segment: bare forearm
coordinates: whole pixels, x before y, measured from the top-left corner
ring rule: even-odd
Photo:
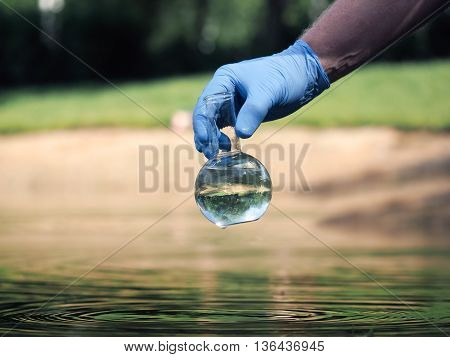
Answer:
[[[445,0],[336,0],[301,38],[311,46],[318,56],[331,81],[334,81],[344,76],[377,54],[406,33],[422,24],[435,13],[442,11],[449,5],[450,1]]]

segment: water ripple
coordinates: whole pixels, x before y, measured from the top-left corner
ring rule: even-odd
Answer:
[[[426,320],[403,304],[364,285],[349,293],[338,284],[323,284],[319,287],[309,282],[303,286],[286,284],[271,280],[250,277],[240,281],[229,276],[218,280],[213,284],[208,280],[189,282],[172,285],[167,282],[152,282],[152,287],[141,282],[120,283],[103,278],[90,280],[62,294],[42,308],[39,308],[63,287],[64,283],[49,283],[56,279],[7,280],[1,281],[2,292],[0,299],[0,333],[16,325],[11,335],[79,336],[146,335],[241,335],[324,335],[328,336],[365,335],[440,335],[439,331]],[[424,291],[417,291],[418,299],[408,298],[408,304],[444,329],[450,330],[449,300],[442,299],[438,320],[432,315],[434,303]]]

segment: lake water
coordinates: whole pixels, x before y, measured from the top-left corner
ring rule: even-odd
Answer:
[[[312,224],[314,213],[297,207],[292,197],[282,200],[276,195],[273,202],[349,261],[339,257],[272,207],[261,221],[220,230],[201,216],[192,197],[184,204],[70,287],[63,289],[145,228],[187,195],[176,199],[153,202],[138,207],[109,204],[74,208],[58,201],[58,205],[3,211],[0,217],[0,333],[12,336],[159,336],[176,335],[241,336],[305,336],[440,336],[450,333],[450,248],[447,241],[424,235],[391,233],[349,232],[322,227]],[[383,288],[356,269],[353,264],[376,280]]]

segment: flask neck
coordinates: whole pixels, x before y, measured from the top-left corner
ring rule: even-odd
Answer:
[[[231,145],[231,151],[239,151],[240,153],[241,149],[240,140],[238,136],[234,133],[234,134],[233,137],[230,137]],[[232,131],[234,132],[234,130]]]
[[[227,135],[230,140],[231,143],[230,152],[240,152],[241,150],[240,140],[238,136],[236,135],[234,127],[229,126],[222,129],[220,130],[226,135]]]

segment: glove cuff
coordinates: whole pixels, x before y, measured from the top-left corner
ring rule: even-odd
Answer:
[[[307,57],[307,62],[313,65],[316,73],[315,74],[316,79],[314,87],[314,96],[318,95],[330,87],[330,81],[325,71],[322,66],[318,57],[308,44],[302,40],[298,40],[289,48],[295,53],[297,53]]]

